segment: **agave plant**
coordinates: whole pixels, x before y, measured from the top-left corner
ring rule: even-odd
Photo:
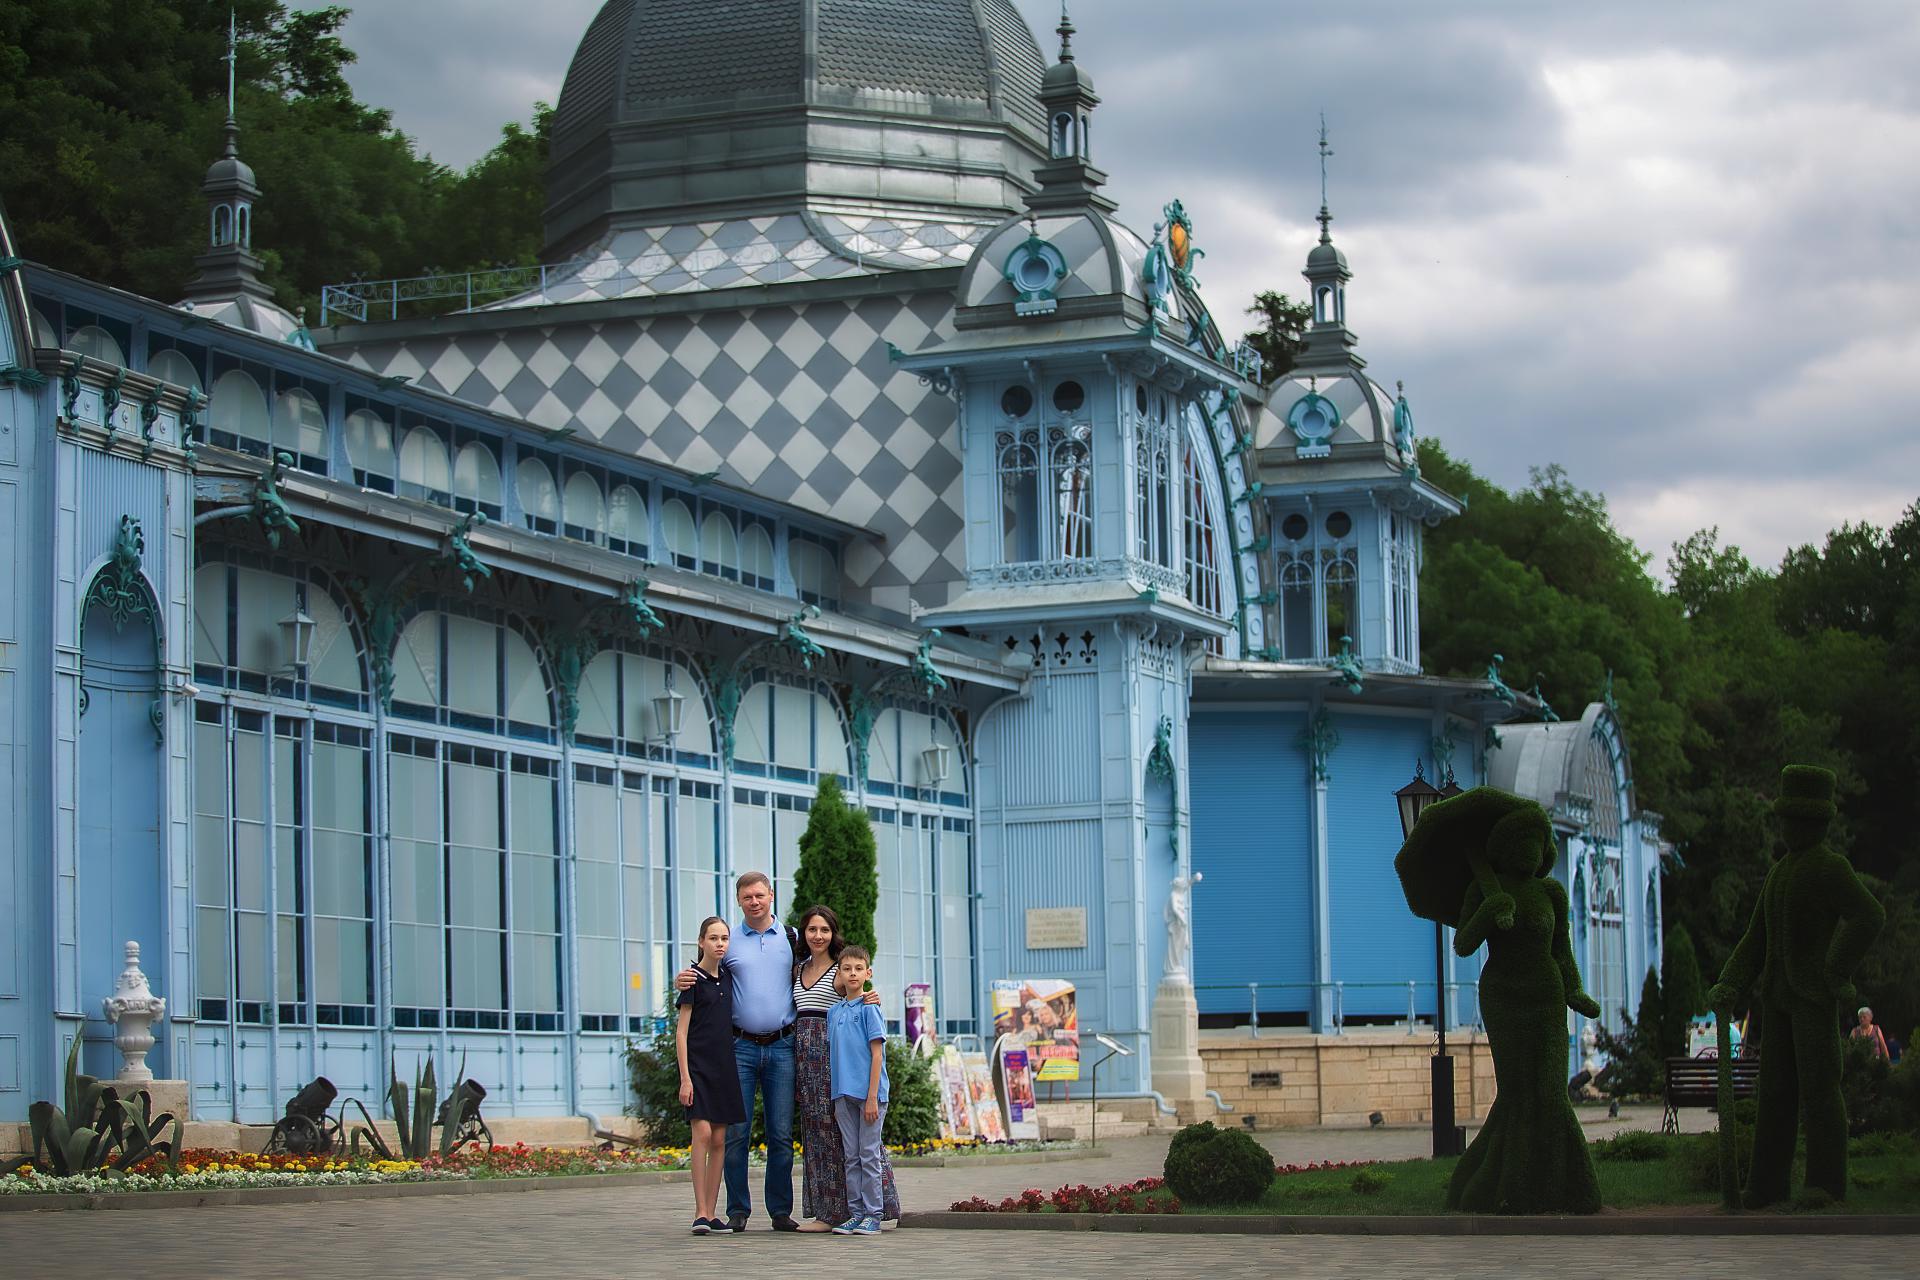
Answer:
[[[397,1066],[390,1064],[391,1083],[386,1094],[398,1137],[398,1154],[384,1141],[363,1104],[356,1099],[350,1099],[368,1123],[353,1130],[350,1150],[355,1159],[361,1155],[363,1137],[370,1152],[381,1159],[421,1161],[436,1151],[433,1133],[436,1124],[442,1129],[437,1151],[442,1157],[452,1154],[466,1139],[460,1135],[470,1119],[476,1118],[479,1102],[486,1095],[477,1083],[465,1078],[465,1060],[463,1056],[458,1082],[444,1105],[440,1105],[433,1061],[429,1057],[417,1069],[412,1089],[397,1075]]]
[[[123,1100],[114,1086],[77,1071],[81,1036],[75,1035],[65,1066],[64,1109],[46,1101],[37,1101],[28,1108],[34,1153],[0,1163],[0,1177],[27,1166],[57,1178],[90,1173],[119,1174],[152,1155],[164,1156],[169,1168],[177,1171],[183,1123],[168,1112],[153,1117],[151,1094],[142,1088]],[[171,1138],[155,1142],[155,1136],[171,1125]]]

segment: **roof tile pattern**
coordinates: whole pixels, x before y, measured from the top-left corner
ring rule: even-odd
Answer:
[[[818,0],[819,51],[816,76],[820,83],[854,88],[874,88],[985,101],[988,72],[985,53],[970,6],[931,5],[915,0]]]
[[[678,0],[644,0],[628,56],[625,101],[631,113],[670,108],[689,102],[771,96],[799,99],[804,71],[805,0],[702,0],[697,5]]]
[[[873,529],[885,548],[855,545],[844,566],[849,585],[881,607],[908,612],[908,594],[926,608],[945,604],[964,582],[962,473],[953,403],[911,375],[893,369],[886,344],[911,351],[952,339],[952,294],[935,292],[587,323],[368,344],[335,351],[380,374],[401,376],[550,429],[568,427],[604,446],[699,473],[719,467],[723,479],[765,496]]]

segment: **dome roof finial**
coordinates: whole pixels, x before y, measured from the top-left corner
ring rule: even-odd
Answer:
[[[1318,142],[1318,151],[1320,162],[1321,191],[1322,199],[1317,219],[1321,227],[1320,244],[1331,244],[1330,229],[1331,215],[1329,210],[1327,161],[1334,153],[1330,147],[1325,117],[1321,112]]]
[[[1062,0],[1060,25],[1056,29],[1061,41],[1059,62],[1073,62],[1074,56],[1071,47],[1071,38],[1076,30],[1069,15],[1066,0]]]

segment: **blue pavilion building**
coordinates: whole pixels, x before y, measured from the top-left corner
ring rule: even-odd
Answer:
[[[1348,264],[1325,230],[1306,267],[1316,313],[1301,365],[1265,387],[1254,354],[1223,336],[1194,282],[1195,227],[1177,200],[1144,233],[1121,222],[1095,158],[1097,94],[1064,22],[1052,62],[1007,0],[744,0],[718,18],[697,0],[607,0],[582,39],[554,114],[546,264],[476,297],[471,278],[335,286],[313,330],[274,303],[253,244],[258,184],[233,123],[205,182],[209,239],[185,299],[158,302],[31,263],[33,245],[0,244],[0,896],[14,925],[0,951],[0,1122],[50,1094],[74,1036],[96,1075],[117,1063],[102,1007],[131,939],[167,1012],[150,1065],[189,1086],[196,1119],[268,1122],[314,1074],[371,1103],[396,1055],[464,1059],[500,1115],[617,1114],[626,1099],[625,1042],[650,1024],[703,915],[732,914],[731,877],[765,869],[785,907],[814,788],[833,775],[872,817],[880,851],[879,974],[895,1021],[905,984],[931,983],[943,1035],[984,1032],[989,981],[1034,976],[1074,982],[1080,1023],[1139,1050],[1105,1070],[1102,1092],[1152,1092],[1153,999],[1163,976],[1190,972],[1204,1021],[1333,1035],[1362,1022],[1432,1018],[1443,976],[1450,1020],[1473,1020],[1472,965],[1434,972],[1433,930],[1408,916],[1390,869],[1400,836],[1392,793],[1415,769],[1534,795],[1555,814],[1588,982],[1615,1018],[1658,950],[1658,824],[1634,805],[1624,732],[1605,704],[1553,725],[1497,680],[1436,679],[1420,671],[1418,572],[1424,531],[1460,508],[1416,470],[1410,408],[1369,376],[1347,323]],[[410,316],[402,301],[438,296],[456,311]],[[1192,957],[1175,927],[1191,883]]]

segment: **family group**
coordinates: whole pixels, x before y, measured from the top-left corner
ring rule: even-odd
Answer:
[[[766,1143],[765,1206],[774,1230],[873,1235],[898,1223],[900,1207],[882,1137],[890,1090],[884,1061],[884,1024],[870,980],[871,957],[865,949],[844,943],[836,913],[824,906],[809,907],[794,929],[775,920],[772,884],[765,874],[749,871],[735,883],[742,919],[736,930],[715,915],[699,927],[697,963],[675,977],[679,991],[676,1040],[681,1096],[692,1129],[691,1164],[696,1204],[692,1232],[698,1235],[740,1233],[751,1215],[747,1160],[757,1093],[761,1097]],[[804,1156],[802,1217],[795,1220],[792,1172],[796,1111]],[[716,1204],[723,1173],[727,1191],[727,1216],[720,1218]]]

